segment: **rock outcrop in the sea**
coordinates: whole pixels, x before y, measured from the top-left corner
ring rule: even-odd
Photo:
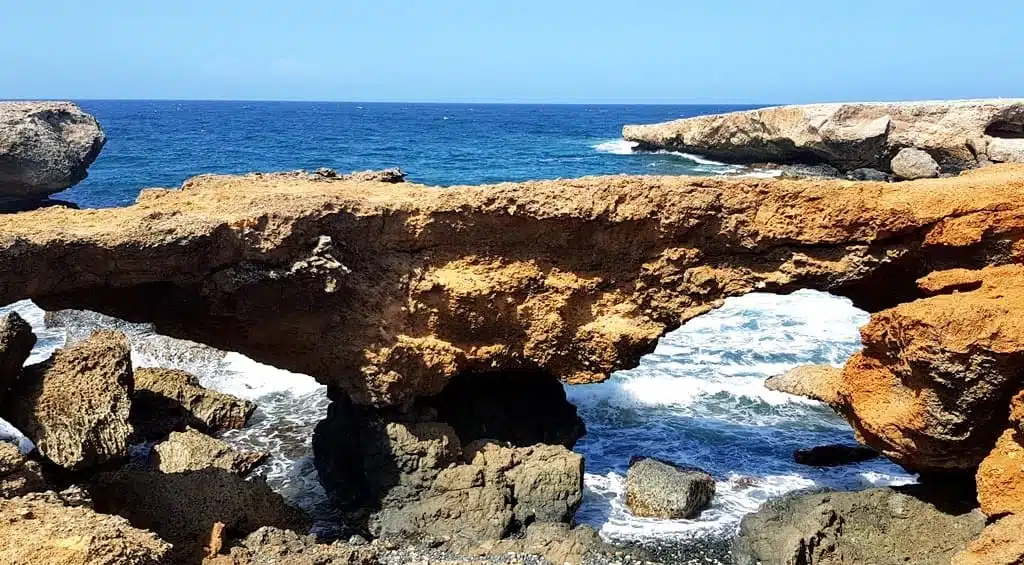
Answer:
[[[902,149],[912,148],[925,153],[938,164],[942,172],[956,172],[996,162],[1024,162],[1024,99],[992,99],[984,100],[851,104],[823,104],[775,107],[716,115],[692,117],[660,124],[624,126],[623,137],[639,144],[642,149],[665,149],[699,154],[730,163],[826,163],[845,171],[868,168],[900,174],[891,163]],[[920,178],[921,164],[908,178]]]
[[[625,501],[631,512],[636,516],[642,517],[672,519],[693,519],[711,504],[716,489],[714,477],[700,469],[679,466],[649,457],[637,457],[632,460],[627,473]]]
[[[880,457],[879,453],[872,449],[861,446],[854,446],[837,444],[833,445],[818,446],[807,449],[801,449],[794,452],[794,459],[797,463],[810,466],[820,466],[825,467],[845,465],[871,460]]]
[[[88,168],[99,154],[106,140],[104,133],[95,118],[70,102],[0,102],[0,203],[42,200],[77,183],[86,178]]]
[[[184,431],[190,427],[207,434],[216,434],[231,429],[241,429],[256,410],[256,405],[249,401],[202,387],[197,377],[181,370],[158,368],[140,368],[135,371],[135,385],[130,417],[138,440],[156,441],[166,437],[173,431]]]
[[[58,350],[49,360],[25,368],[0,405],[0,416],[12,423],[33,442],[43,457],[64,468],[77,471],[106,464],[126,457],[132,429],[128,419],[133,385],[133,377],[129,346],[125,336],[119,332],[97,331],[84,342]]]
[[[35,493],[23,497],[0,501],[0,563],[15,565],[59,564],[64,565],[164,565],[171,546],[150,532],[135,528],[122,518],[98,513],[88,508],[68,506],[55,493]]]
[[[836,565],[856,563],[869,563],[879,565],[948,565],[953,556],[964,549],[985,527],[985,515],[961,506],[931,503],[914,493],[890,489],[873,489],[859,492],[834,492],[815,494],[792,493],[766,503],[759,511],[744,518],[733,547],[733,558],[736,565]]]
[[[155,466],[164,473],[173,473],[211,468],[221,469],[243,476],[248,474],[268,457],[268,453],[237,450],[222,441],[190,428],[183,432],[172,432],[168,439],[154,446],[151,457]]]
[[[37,340],[29,324],[15,312],[11,312],[0,318],[0,402],[2,402],[7,391],[17,379]]]

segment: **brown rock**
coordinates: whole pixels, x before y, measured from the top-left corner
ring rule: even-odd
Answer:
[[[952,565],[1019,565],[1024,562],[1024,515],[1012,515],[1001,519],[983,530],[980,537],[973,541],[966,549],[955,556],[952,561]]]
[[[236,538],[242,537],[264,526],[272,526],[306,533],[310,522],[303,512],[289,505],[260,480],[247,481],[220,468],[168,474],[152,471],[123,471],[101,474],[89,487],[96,509],[101,512],[122,515],[136,527],[153,531],[174,545],[169,557],[174,562],[196,562],[204,556],[216,523],[224,524],[224,532]]]
[[[268,457],[268,453],[235,450],[223,441],[203,434],[194,429],[190,428],[184,432],[172,432],[168,439],[154,446],[152,457],[158,469],[166,473],[201,470],[207,468],[218,468],[243,476],[248,474]]]
[[[48,361],[27,367],[0,407],[0,415],[12,423],[33,442],[44,457],[67,469],[81,470],[124,458],[127,454],[128,439],[133,431],[128,419],[133,383],[129,343],[120,332],[96,331],[90,338],[76,345],[58,350]]]
[[[983,511],[990,516],[999,516],[1012,513],[1024,513],[1024,436],[1012,428],[1002,434],[991,453],[982,461],[976,476],[979,502]]]
[[[13,498],[44,489],[46,484],[40,465],[36,462],[30,460],[20,452],[17,446],[11,443],[0,441],[0,498]]]
[[[14,383],[18,377],[36,342],[36,338],[29,324],[15,312],[11,312],[0,318],[0,401],[1,403],[7,391]]]
[[[123,518],[96,513],[89,508],[65,506],[52,492],[0,501],[0,563],[15,565],[127,565],[163,565],[170,546],[150,532],[134,528]]]
[[[838,399],[835,394],[838,389],[842,370],[828,365],[807,365],[796,367],[781,375],[771,377],[765,381],[765,387],[771,390],[809,398],[829,404],[836,403]]]
[[[202,387],[196,377],[186,372],[174,369],[140,368],[135,371],[135,392],[132,403],[131,419],[138,438],[150,441],[162,439],[173,431],[183,431],[190,426],[204,433],[216,434],[229,429],[241,429],[257,408],[254,403]]]
[[[204,176],[189,180],[180,191],[147,191],[134,206],[108,210],[44,210],[0,216],[0,265],[3,269],[2,302],[29,297],[48,310],[74,306],[155,324],[157,331],[242,353],[279,367],[316,376],[323,383],[343,388],[360,404],[391,405],[439,393],[454,375],[467,371],[538,367],[575,384],[603,380],[613,371],[635,365],[663,333],[719,304],[722,299],[754,291],[786,292],[800,288],[826,290],[849,297],[872,311],[920,295],[913,281],[936,267],[1007,263],[1024,259],[1024,244],[1019,246],[1024,176],[1014,165],[999,165],[954,178],[917,180],[913,187],[834,180],[713,179],[678,177],[610,177],[440,189],[414,185],[311,180],[288,175]]]
[[[353,546],[339,542],[331,544],[319,544],[313,536],[304,535],[288,530],[283,530],[271,527],[264,527],[252,533],[230,550],[229,554],[218,558],[205,560],[203,565],[376,565],[380,562],[376,555],[378,548],[371,548],[364,546]]]
[[[1024,391],[1020,391],[1011,401],[1011,415],[1010,419],[1012,424],[1014,424],[1021,433],[1024,433]]]

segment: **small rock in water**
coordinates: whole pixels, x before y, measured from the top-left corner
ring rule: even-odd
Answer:
[[[710,505],[715,492],[715,482],[712,476],[701,469],[680,466],[653,458],[635,457],[631,461],[626,482],[626,504],[635,516],[668,519],[693,518]]]
[[[826,467],[846,465],[875,459],[881,456],[875,450],[861,446],[837,445],[818,446],[808,449],[802,449],[794,452],[794,460],[799,464],[811,466],[822,466]]]

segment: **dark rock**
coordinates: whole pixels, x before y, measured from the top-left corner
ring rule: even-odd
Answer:
[[[126,458],[128,441],[133,429],[128,420],[133,381],[129,344],[120,332],[98,331],[81,343],[57,350],[49,360],[25,368],[0,407],[0,416],[9,421],[30,439],[45,458],[66,469],[77,471]]]
[[[789,165],[781,165],[777,167],[781,171],[780,178],[839,178],[843,175],[837,168],[827,164],[808,165],[794,164]]]
[[[46,488],[46,482],[43,476],[41,467],[37,462],[30,460],[20,452],[17,446],[11,443],[0,441],[0,498],[10,498],[22,496],[31,492],[35,492]]]
[[[846,177],[852,180],[865,181],[879,181],[888,182],[893,180],[893,176],[889,174],[879,170],[871,168],[858,168],[848,172]]]
[[[70,102],[0,102],[0,200],[13,201],[29,201],[42,200],[83,180],[87,175],[87,168],[99,154],[106,140],[104,133],[95,118]]]
[[[759,511],[743,518],[733,549],[733,558],[736,565],[834,565],[856,563],[869,563],[879,565],[947,565],[954,555],[980,534],[985,525],[985,515],[958,506],[949,507],[919,498],[915,490],[873,489],[859,492],[793,493],[764,504]]]
[[[311,525],[302,511],[289,505],[261,480],[245,480],[220,468],[168,474],[154,471],[125,470],[98,475],[88,488],[98,512],[123,516],[135,527],[152,531],[173,544],[168,563],[193,563],[203,556],[212,537],[225,536],[224,543],[229,544],[236,538],[243,537],[266,525],[306,533]]]
[[[138,440],[155,441],[166,437],[173,431],[183,431],[191,426],[204,433],[214,434],[230,429],[241,429],[257,408],[254,403],[202,387],[196,377],[186,372],[172,369],[140,368],[135,371],[135,391],[132,402],[131,418]]]
[[[158,444],[153,448],[152,457],[154,465],[160,470],[166,473],[201,470],[207,468],[218,468],[243,476],[247,475],[268,457],[268,453],[235,450],[225,442],[201,433],[194,429],[190,428],[184,432],[172,432],[168,439]]]
[[[715,482],[712,476],[700,469],[680,466],[653,458],[643,457],[635,457],[631,460],[626,482],[626,504],[635,516],[668,519],[693,518],[710,505],[715,492]]]
[[[29,324],[15,312],[11,312],[0,318],[0,402],[4,397],[6,392],[14,383],[18,377],[36,342],[36,338]]]
[[[881,456],[875,450],[861,446],[837,445],[818,446],[808,449],[802,449],[794,452],[794,459],[797,463],[810,466],[836,466],[852,464],[875,459]]]

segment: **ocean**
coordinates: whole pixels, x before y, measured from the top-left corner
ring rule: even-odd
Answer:
[[[811,290],[785,296],[754,294],[727,300],[722,308],[695,319],[670,334],[633,370],[619,372],[603,384],[567,387],[568,397],[579,409],[589,431],[576,447],[586,460],[585,495],[577,520],[595,527],[608,540],[666,551],[680,562],[725,563],[728,543],[741,518],[767,499],[796,489],[823,488],[855,489],[910,482],[913,478],[884,459],[838,468],[809,468],[793,462],[794,449],[854,441],[849,425],[821,404],[764,389],[763,379],[807,362],[840,365],[860,347],[858,329],[868,318],[847,300]],[[398,166],[409,172],[409,181],[442,186],[611,174],[746,174],[743,169],[680,153],[637,153],[620,138],[621,126],[747,108],[728,106],[607,106],[135,101],[81,101],[80,105],[101,120],[109,141],[84,182],[54,197],[86,207],[129,206],[143,187],[174,187],[193,174],[331,168],[342,172]],[[248,429],[231,432],[225,438],[237,446],[270,451],[273,458],[260,471],[282,495],[312,512],[322,527],[329,529],[333,515],[313,470],[310,443],[313,427],[326,413],[325,389],[310,378],[266,366],[240,355],[156,335],[145,326],[118,324],[132,336],[135,365],[181,368],[196,373],[207,386],[257,401],[260,407]],[[648,455],[703,468],[717,478],[717,493],[712,507],[695,520],[635,519],[624,505],[624,479],[630,456]],[[17,309],[31,322],[41,339],[31,361],[41,360],[67,339],[91,328],[117,322],[87,315],[70,321],[67,327],[46,328],[41,310],[26,300],[0,310]]]

